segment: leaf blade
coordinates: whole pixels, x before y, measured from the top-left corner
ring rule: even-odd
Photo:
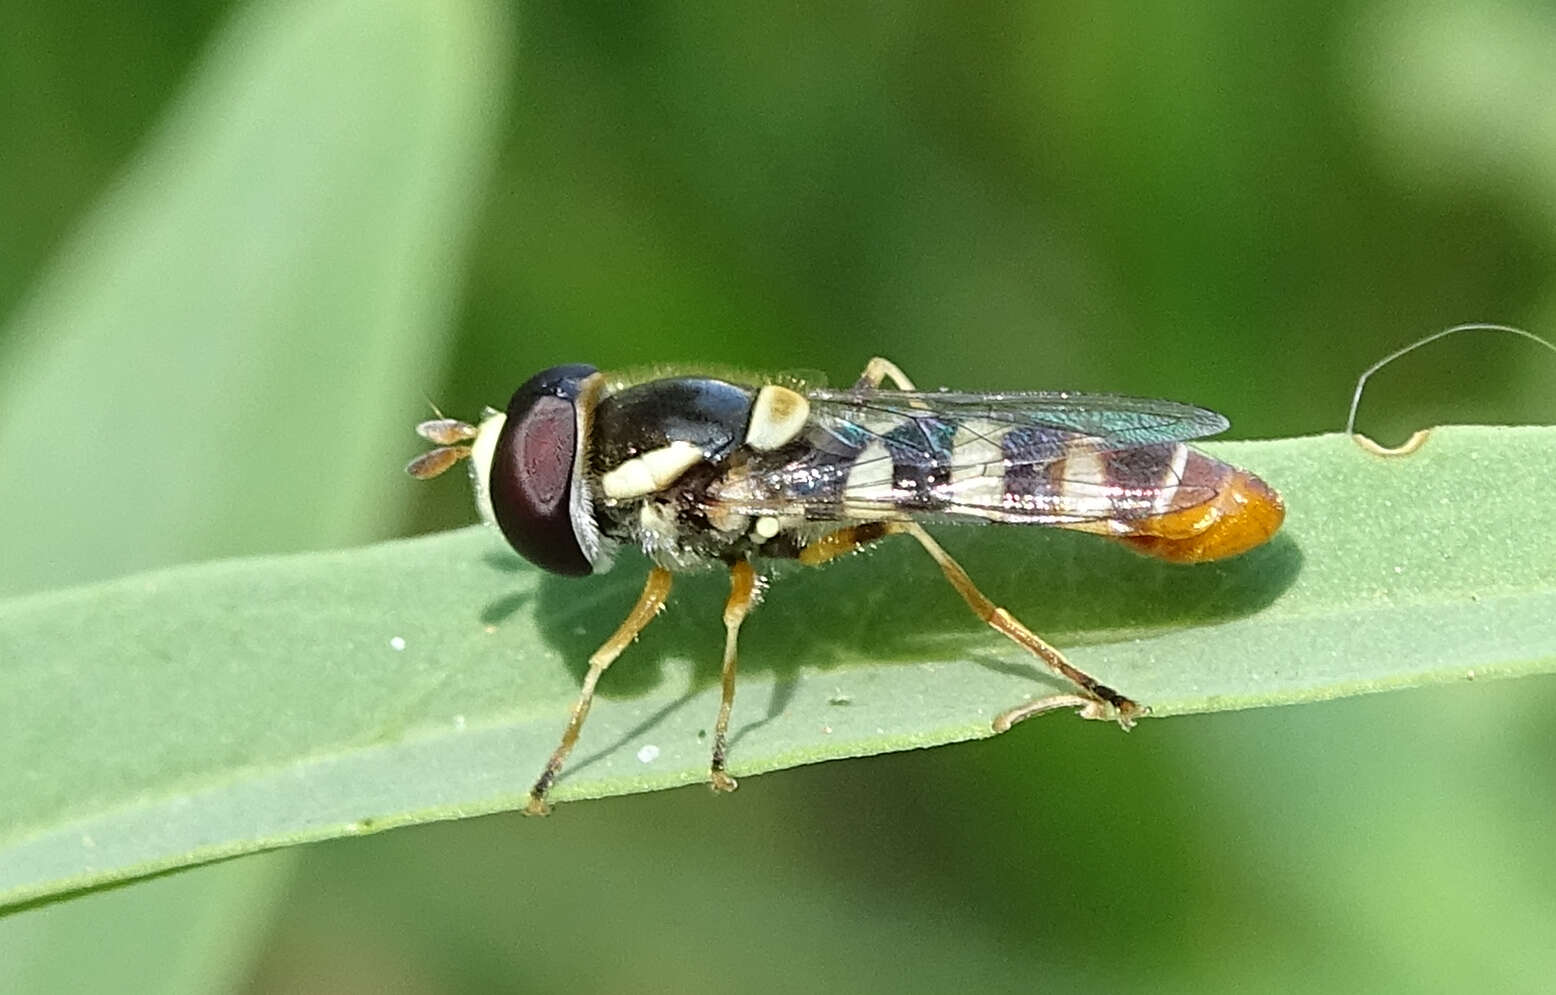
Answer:
[[[583,659],[629,604],[640,576],[630,569],[589,583],[537,576],[481,528],[347,551],[207,564],[0,603],[0,649],[23,664],[4,671],[4,698],[34,702],[33,715],[59,714],[82,679],[97,690],[75,701],[105,737],[76,751],[41,728],[0,731],[0,753],[54,752],[59,784],[26,783],[12,770],[0,787],[19,804],[0,831],[0,894],[6,902],[272,846],[516,807],[565,720]],[[1531,508],[1552,468],[1556,429],[1442,428],[1416,456],[1383,460],[1336,436],[1209,447],[1278,483],[1292,509],[1284,538],[1239,560],[1188,569],[1153,563],[1086,536],[967,530],[947,542],[988,590],[1065,647],[1075,662],[1166,715],[1304,701],[1404,686],[1556,670],[1556,563],[1556,531]],[[900,545],[776,586],[745,640],[731,762],[737,775],[829,759],[989,736],[992,715],[1054,685],[964,613],[913,550]],[[673,608],[607,677],[579,750],[554,795],[563,801],[702,781],[715,702],[718,577],[691,577]]]
[[[492,147],[492,90],[503,63],[490,9],[481,3],[277,1],[249,6],[217,37],[195,77],[127,174],[93,211],[7,327],[0,364],[0,449],[31,454],[27,473],[0,474],[0,505],[8,510],[7,569],[0,573],[0,594],[87,580],[187,559],[268,550],[318,548],[393,534],[403,492],[377,455],[404,437],[403,423],[440,372],[461,253]],[[265,499],[304,491],[308,500]]]

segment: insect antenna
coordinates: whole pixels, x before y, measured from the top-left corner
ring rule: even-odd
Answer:
[[[406,473],[418,479],[425,480],[439,476],[460,461],[470,456],[472,447],[464,445],[437,447],[411,460],[405,467]]]
[[[472,447],[463,443],[473,440],[478,434],[478,428],[465,422],[454,419],[441,417],[437,419],[420,422],[415,429],[417,434],[428,441],[435,443],[437,447],[413,459],[405,468],[408,474],[418,479],[430,479],[443,473],[460,461],[470,456]]]
[[[422,438],[439,445],[447,446],[474,439],[478,433],[478,428],[460,420],[440,417],[434,420],[423,421],[416,426],[415,431]]]

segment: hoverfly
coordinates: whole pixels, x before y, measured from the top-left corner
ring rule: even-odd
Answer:
[[[1229,423],[1214,412],[1175,402],[1083,393],[919,392],[896,365],[877,356],[849,390],[671,375],[636,383],[613,379],[585,364],[545,369],[517,389],[504,412],[489,409],[478,426],[443,418],[417,425],[418,434],[439,446],[409,463],[407,472],[426,480],[468,457],[478,510],[525,559],[553,573],[579,577],[607,570],[618,545],[638,545],[653,563],[635,607],[593,656],[562,738],[530,791],[526,813],[545,814],[548,794],[577,740],[600,676],[664,606],[675,571],[722,565],[730,571],[720,705],[713,740],[709,782],[719,792],[737,787],[726,769],[727,733],[735,690],[738,633],[760,592],[755,559],[789,559],[816,566],[895,534],[916,539],[976,615],[1038,658],[1077,690],[1034,701],[1000,718],[1001,727],[1035,712],[1074,705],[1086,717],[1114,719],[1127,729],[1145,709],[1083,671],[983,594],[923,526],[936,521],[1042,525],[1097,533],[1155,557],[1186,564],[1236,555],[1269,540],[1285,517],[1281,497],[1258,477],[1186,447],[1184,441],[1221,432]]]

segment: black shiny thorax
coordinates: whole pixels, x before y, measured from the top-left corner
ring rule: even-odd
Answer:
[[[754,390],[712,378],[681,377],[656,380],[629,387],[604,397],[595,407],[590,442],[590,464],[596,473],[603,473],[631,459],[678,441],[698,445],[707,461],[718,462],[741,444],[749,421]]]
[[[735,560],[764,553],[745,527],[731,528],[731,522],[709,520],[710,509],[718,506],[715,494],[731,472],[740,472],[756,455],[745,444],[757,388],[714,378],[688,376],[664,378],[627,387],[601,398],[593,411],[588,459],[592,479],[598,484],[603,475],[629,461],[679,442],[696,446],[703,458],[667,486],[644,495],[615,500],[599,491],[594,506],[595,520],[603,534],[617,541],[641,546],[652,558],[678,568]],[[789,546],[779,542],[768,554]]]

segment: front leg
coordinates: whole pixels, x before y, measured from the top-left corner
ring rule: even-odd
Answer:
[[[592,655],[580,692],[561,740],[532,787],[524,814],[542,816],[550,812],[547,796],[575,744],[591,706],[596,685],[601,675],[658,613],[664,605],[671,588],[672,576],[666,569],[655,566],[650,572],[637,602],[614,634]]]

